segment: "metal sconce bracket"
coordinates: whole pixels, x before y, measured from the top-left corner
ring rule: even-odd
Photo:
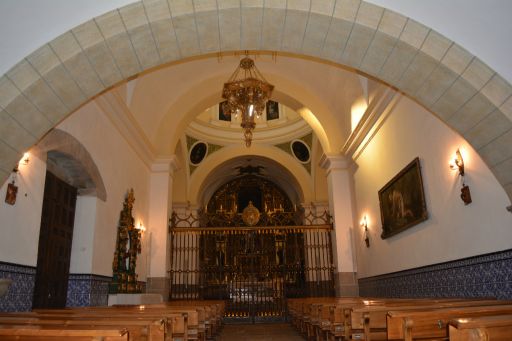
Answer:
[[[461,153],[459,149],[457,149],[455,158],[454,158],[450,164],[450,168],[454,170],[458,170],[459,174],[461,177],[462,181],[462,185],[461,192],[460,196],[465,205],[469,205],[472,201],[470,190],[468,185],[465,184],[465,174],[464,161]]]
[[[366,216],[364,216],[363,220],[361,223],[361,225],[364,229],[364,240],[367,248],[371,247],[370,246],[370,242],[368,229],[368,225]]]

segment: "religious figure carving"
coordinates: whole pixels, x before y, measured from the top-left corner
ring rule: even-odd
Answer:
[[[132,215],[133,204],[135,200],[133,188],[127,193],[119,219],[118,231],[113,263],[113,278],[109,288],[110,293],[132,293],[141,292],[140,286],[137,282],[136,265],[137,255],[141,253],[141,231],[135,228],[134,219]]]

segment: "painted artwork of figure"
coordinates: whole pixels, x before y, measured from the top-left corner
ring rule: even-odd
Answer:
[[[403,195],[399,190],[393,190],[389,195],[389,201],[391,204],[391,214],[396,220],[402,219],[406,219],[409,217],[413,217],[412,211],[406,207]]]
[[[384,239],[394,235],[427,219],[428,218],[423,187],[419,158],[415,158],[379,191],[379,200],[381,212],[382,228],[383,230],[381,236]]]
[[[280,103],[270,100],[266,103],[266,109],[267,121],[268,121],[280,118],[279,117],[279,108],[278,104]]]
[[[15,204],[18,190],[18,187],[14,184],[14,180],[13,182],[8,184],[6,195],[5,202],[10,205],[14,205]]]

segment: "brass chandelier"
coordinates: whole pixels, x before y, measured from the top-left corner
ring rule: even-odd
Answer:
[[[255,121],[255,117],[260,117],[263,113],[267,102],[270,98],[274,86],[268,83],[256,67],[253,60],[247,56],[241,60],[239,65],[227,82],[223,85],[222,97],[226,100],[223,105],[223,110],[226,115],[233,115],[236,117],[241,116],[242,121],[241,126],[244,132],[245,143],[247,147],[251,146],[253,131],[256,125]]]

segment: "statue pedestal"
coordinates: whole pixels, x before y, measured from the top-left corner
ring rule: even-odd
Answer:
[[[162,295],[158,294],[152,294],[142,293],[140,294],[109,294],[108,299],[108,306],[117,305],[135,305],[154,304],[163,303]]]

